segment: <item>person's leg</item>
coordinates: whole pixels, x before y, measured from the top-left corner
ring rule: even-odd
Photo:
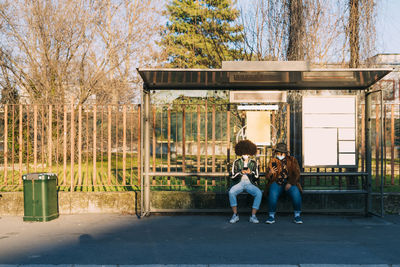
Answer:
[[[229,197],[230,205],[232,209],[233,213],[233,215],[230,221],[232,223],[238,222],[239,218],[237,214],[237,195],[244,191],[243,183],[240,182],[232,187],[229,191]]]
[[[299,223],[303,223],[302,222],[300,218],[301,208],[302,200],[301,196],[300,191],[297,186],[293,185],[287,191],[287,192],[291,198],[293,206],[295,219],[295,222]],[[297,221],[296,219],[297,217]]]
[[[257,211],[259,208],[261,201],[262,197],[262,193],[260,189],[256,186],[250,183],[246,183],[245,186],[245,188],[246,192],[247,192],[254,197],[252,208],[252,214],[250,217],[249,221],[252,223],[259,223],[259,221],[256,216]]]
[[[254,197],[252,208],[252,215],[255,215],[259,209],[262,197],[262,193],[260,189],[256,186],[250,183],[245,186],[245,190],[251,195]]]
[[[269,210],[269,217],[267,221],[265,222],[270,223],[274,223],[275,221],[275,216],[277,204],[278,199],[281,194],[283,190],[283,186],[278,185],[276,182],[274,182],[270,185],[269,192],[268,200]]]

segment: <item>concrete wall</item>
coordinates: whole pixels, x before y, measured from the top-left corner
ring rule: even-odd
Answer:
[[[105,213],[140,214],[140,192],[59,192],[59,214],[99,213]],[[152,192],[151,203],[152,210],[156,212],[168,212],[172,211],[179,212],[183,211],[190,212],[196,212],[200,211],[209,212],[230,212],[229,203],[227,194],[221,194],[206,192],[192,193],[194,192],[183,192],[161,191],[159,192]],[[365,196],[360,194],[331,194],[303,193],[303,211],[317,213],[364,213]],[[8,215],[17,216],[23,216],[24,210],[23,192],[15,192],[7,193],[0,193],[0,216]],[[400,214],[400,193],[392,193],[384,195],[385,212],[389,214]],[[252,198],[249,194],[241,194],[238,199],[239,210],[244,211],[250,210]],[[292,210],[290,199],[283,195],[278,204],[278,212],[291,212]],[[373,195],[373,208],[376,213],[380,208],[380,195]],[[261,211],[266,212],[268,204],[264,196],[261,206]]]
[[[97,213],[122,213],[133,214],[137,213],[140,214],[140,192],[75,192],[71,193],[67,192],[58,192],[58,199],[59,213],[62,214]],[[4,193],[0,193],[1,196],[0,201],[0,215],[4,215],[23,216],[24,212],[24,207],[23,192],[8,192]]]

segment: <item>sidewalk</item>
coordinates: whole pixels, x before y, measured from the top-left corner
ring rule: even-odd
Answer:
[[[228,224],[229,216],[216,215],[170,216],[155,216],[139,219],[135,216],[110,214],[86,214],[84,215],[63,215],[51,222],[39,223],[23,222],[21,217],[1,217],[0,222],[0,265],[60,264],[73,265],[113,265],[168,264],[201,264],[205,265],[222,264],[292,265],[315,264],[314,267],[323,264],[341,264],[336,266],[345,266],[342,264],[365,264],[369,266],[380,264],[385,267],[390,265],[400,267],[400,216],[387,216],[383,219],[375,217],[355,217],[332,215],[303,215],[304,224],[298,225],[292,223],[292,216],[284,215],[277,217],[277,222],[272,225],[261,223],[257,225],[248,223],[248,214],[241,214],[239,223]],[[266,215],[257,216],[264,222]]]

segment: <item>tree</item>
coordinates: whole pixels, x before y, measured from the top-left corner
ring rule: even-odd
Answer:
[[[348,18],[347,32],[349,43],[350,56],[349,61],[349,68],[357,68],[360,64],[368,58],[372,56],[375,48],[376,33],[375,32],[375,24],[374,20],[376,16],[375,0],[348,0],[348,7],[349,11]]]
[[[243,27],[237,24],[236,20],[240,13],[232,7],[232,0],[173,0],[167,7],[167,14],[169,18],[166,29],[163,34],[163,38],[160,44],[165,50],[168,60],[167,66],[181,68],[218,68],[222,66],[222,61],[242,59],[242,52],[240,48],[243,38],[242,31]]]
[[[77,0],[4,0],[0,7],[0,22],[2,26],[0,46],[12,48],[12,53],[8,56],[13,67],[13,75],[18,89],[28,102],[45,104],[68,103],[73,99],[81,105],[91,100],[99,104],[112,102],[117,103],[130,102],[133,98],[136,85],[141,84],[135,73],[134,67],[154,64],[157,60],[157,52],[155,48],[155,39],[161,28],[161,0]]]
[[[305,39],[304,37],[306,32],[305,29],[305,20],[304,11],[303,0],[288,0],[289,24],[289,29],[288,36],[289,40],[288,44],[287,57],[288,60],[305,60],[305,53],[304,49],[305,43]]]
[[[6,51],[2,48],[0,48],[0,80],[1,98],[0,103],[5,104],[17,104],[19,101],[19,95],[16,86],[16,82],[13,75],[14,67],[9,57],[10,52]]]
[[[246,60],[306,60],[316,64],[324,65],[328,62],[338,62],[342,61],[341,56],[344,56],[343,49],[345,48],[343,44],[346,39],[344,20],[345,22],[345,6],[339,2],[328,0],[252,0],[247,2],[242,1],[241,16],[241,20],[244,27],[244,56]]]
[[[287,9],[284,1],[268,0],[254,0],[250,4],[246,1],[244,6],[241,7],[241,22],[244,27],[243,31],[244,39],[244,45],[243,49],[244,53],[244,58],[247,60],[256,60],[260,61],[265,60],[282,60],[286,59],[287,41]]]

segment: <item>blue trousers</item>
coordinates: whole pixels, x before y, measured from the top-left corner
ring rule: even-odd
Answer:
[[[261,202],[262,197],[262,193],[260,189],[247,180],[240,182],[232,187],[229,191],[229,198],[231,207],[233,207],[237,206],[237,195],[244,191],[248,192],[250,194],[254,197],[254,199],[252,207],[253,208],[258,210]]]
[[[268,196],[269,204],[269,212],[276,212],[277,202],[279,197],[285,190],[285,185],[279,185],[275,182],[273,182],[270,187],[269,190],[269,198]],[[290,189],[286,192],[290,197],[292,201],[293,205],[294,211],[301,211],[301,204],[302,200],[300,192],[297,186],[293,185],[291,185]]]

